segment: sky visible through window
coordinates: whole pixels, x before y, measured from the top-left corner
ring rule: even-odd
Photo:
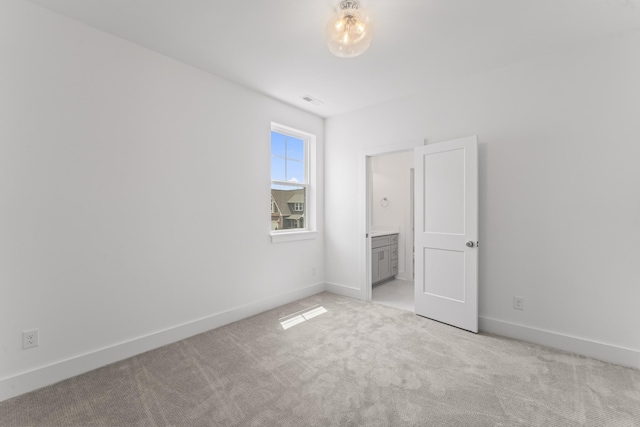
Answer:
[[[271,180],[284,181],[295,183],[303,183],[305,175],[304,172],[304,140],[285,135],[272,131],[271,134]],[[289,188],[284,186],[282,189]]]

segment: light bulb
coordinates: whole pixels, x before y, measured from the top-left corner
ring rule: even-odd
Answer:
[[[371,39],[371,35],[370,20],[366,13],[359,6],[358,0],[342,0],[338,7],[337,14],[328,24],[326,30],[329,50],[335,55],[341,57],[354,57],[363,53],[368,49]]]

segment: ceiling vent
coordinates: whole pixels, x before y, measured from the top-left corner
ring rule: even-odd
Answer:
[[[306,96],[301,97],[301,99],[311,104],[315,105],[319,105],[323,104],[323,102],[308,95]]]

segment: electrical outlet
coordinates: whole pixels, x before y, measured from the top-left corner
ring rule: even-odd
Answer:
[[[22,336],[22,348],[25,349],[36,347],[39,345],[39,329],[33,329],[35,330],[23,331]]]
[[[524,307],[525,299],[521,297],[515,297],[514,295],[513,300],[513,308],[519,310],[524,310]]]

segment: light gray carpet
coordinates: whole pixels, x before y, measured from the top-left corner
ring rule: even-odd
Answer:
[[[307,426],[617,426],[640,426],[640,371],[499,337],[472,334],[396,309],[324,293],[91,372],[16,398],[0,403],[0,426]],[[323,305],[328,312],[284,331],[277,319],[315,304]]]

